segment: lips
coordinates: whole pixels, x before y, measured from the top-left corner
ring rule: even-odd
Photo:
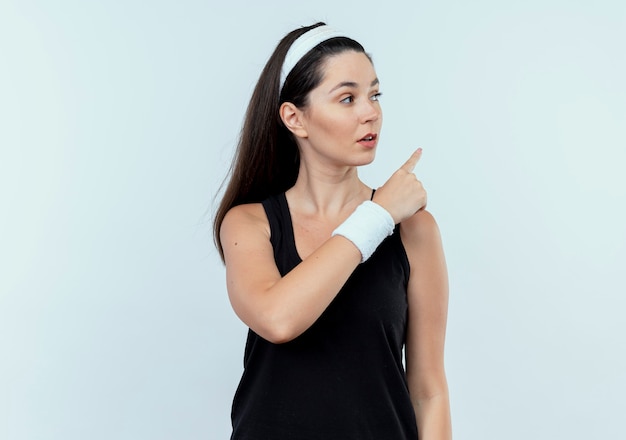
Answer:
[[[375,148],[377,144],[377,134],[375,133],[368,133],[358,141],[357,142],[362,146],[368,148]]]
[[[377,134],[373,133],[368,133],[362,138],[357,142],[367,142],[376,140],[377,136]]]

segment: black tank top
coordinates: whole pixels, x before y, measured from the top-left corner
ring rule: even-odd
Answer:
[[[417,430],[414,412],[410,399],[402,359],[402,350],[405,342],[407,321],[407,302],[406,291],[409,274],[408,260],[396,225],[393,235],[386,238],[367,262],[359,265],[335,298],[314,324],[296,339],[283,344],[272,344],[249,329],[244,358],[244,372],[235,396],[232,409],[233,440],[417,440]],[[296,250],[291,219],[285,195],[281,194],[263,201],[271,231],[271,241],[277,266],[283,276],[301,262]]]

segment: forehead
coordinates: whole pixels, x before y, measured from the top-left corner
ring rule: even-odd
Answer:
[[[373,65],[365,53],[350,51],[346,51],[329,57],[324,63],[322,69],[323,76],[320,86],[333,86],[339,82],[348,81],[365,84],[369,86],[376,77],[376,73]]]

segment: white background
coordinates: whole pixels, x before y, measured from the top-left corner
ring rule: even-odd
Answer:
[[[624,438],[625,355],[626,163],[626,3],[619,1],[422,1],[408,2],[266,1],[139,1],[3,0],[0,4],[0,438],[10,440],[53,439],[228,439],[230,402],[241,373],[245,330],[230,308],[224,286],[224,271],[211,241],[211,217],[218,188],[229,165],[251,89],[277,41],[292,28],[324,20],[361,42],[372,55],[382,84],[385,124],[376,162],[361,171],[369,185],[380,186],[418,145],[425,151],[416,171],[429,191],[429,207],[441,226],[449,267],[451,290],[447,348],[447,365],[456,440]]]

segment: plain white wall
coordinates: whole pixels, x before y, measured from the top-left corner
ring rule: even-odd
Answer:
[[[313,2],[272,1],[267,2],[3,0],[0,9],[0,438],[10,440],[53,439],[223,439],[229,436],[230,402],[241,373],[245,329],[231,310],[224,287],[224,271],[210,240],[210,219],[216,193],[229,163],[249,96],[262,67],[279,39],[292,28],[323,20],[357,39],[372,53],[382,85],[385,122],[377,162],[361,171],[370,185],[381,185],[417,145],[425,149],[417,171],[429,191],[429,207],[441,226],[449,266],[451,291],[447,354],[455,439],[492,439],[617,438],[625,435],[621,422],[626,385],[624,269],[626,265],[626,85],[626,9],[623,1],[519,1]]]

